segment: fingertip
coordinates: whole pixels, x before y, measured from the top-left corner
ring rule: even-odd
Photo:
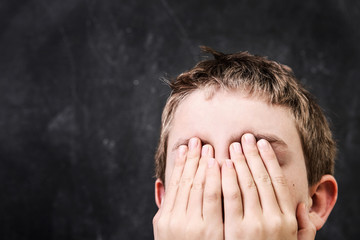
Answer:
[[[189,148],[185,145],[180,145],[182,146],[179,146],[176,159],[175,160],[175,165],[180,166],[184,164],[185,162],[186,157],[188,149]]]
[[[299,225],[299,229],[305,228],[306,227],[309,220],[309,215],[307,213],[307,209],[305,203],[302,202],[298,204],[297,213],[296,213]]]
[[[305,214],[307,209],[307,208],[304,202],[300,202],[302,203],[299,203],[298,207],[298,211],[303,214]]]
[[[201,155],[202,147],[200,139],[196,137],[194,137],[189,140],[188,144],[187,159],[198,160],[200,160],[199,159]]]
[[[235,142],[231,144],[230,149],[232,151],[235,153],[240,154],[238,153],[242,153],[241,146],[242,145],[238,142]]]
[[[198,138],[194,137],[190,139],[189,142],[189,148],[190,150],[194,150],[198,147],[199,143],[200,142]]]
[[[185,145],[181,145],[179,146],[178,155],[181,159],[182,158],[186,155],[187,150],[187,146]]]
[[[302,202],[298,204],[297,209],[297,215],[301,215],[304,211],[304,205]]]
[[[231,144],[229,148],[230,157],[235,163],[235,160],[241,158],[243,156],[243,152],[241,144],[239,142],[235,142]]]
[[[255,144],[256,142],[256,140],[253,134],[249,133],[247,133],[243,135],[242,138],[242,142],[249,144]]]
[[[213,157],[213,149],[211,145],[210,144],[206,144],[203,146],[202,147],[201,155],[207,157]]]
[[[260,139],[257,143],[258,148],[262,151],[268,151],[269,149],[269,145],[268,141],[264,139]]]
[[[201,155],[204,156],[208,156],[209,150],[209,146],[208,145],[204,145],[202,148],[202,150]]]

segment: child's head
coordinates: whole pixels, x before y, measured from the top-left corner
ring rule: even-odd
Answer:
[[[167,164],[168,138],[172,128],[174,117],[179,105],[193,93],[199,90],[203,90],[209,100],[217,92],[224,90],[228,92],[234,91],[241,92],[241,95],[262,100],[272,106],[279,106],[290,111],[290,115],[294,122],[300,139],[302,151],[305,161],[307,176],[309,187],[319,181],[322,176],[326,174],[333,174],[336,148],[328,123],[322,111],[308,91],[302,87],[295,77],[291,69],[287,66],[279,64],[262,57],[252,55],[246,52],[242,52],[233,54],[224,54],[205,47],[202,49],[206,51],[213,54],[216,59],[200,61],[193,69],[179,75],[173,82],[169,82],[172,91],[163,111],[160,140],[156,154],[155,160],[156,164],[156,177],[165,182],[165,169]],[[268,119],[262,119],[265,123]]]

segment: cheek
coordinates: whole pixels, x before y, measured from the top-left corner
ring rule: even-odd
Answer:
[[[294,208],[295,210],[298,203],[297,187],[297,183],[292,180],[294,179],[291,179],[287,178],[288,185],[290,193],[291,198],[291,202]]]
[[[290,174],[284,176],[287,178],[289,190],[290,191],[292,203],[294,207],[294,209],[296,209],[298,204],[301,202],[307,203],[308,199],[308,186],[307,182],[306,173],[304,174],[296,174],[298,175]]]

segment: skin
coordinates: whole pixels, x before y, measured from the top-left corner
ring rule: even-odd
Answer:
[[[283,107],[270,105],[261,99],[248,96],[239,91],[218,90],[210,99],[205,90],[196,90],[179,105],[175,114],[168,140],[167,163],[165,175],[165,193],[158,194],[163,187],[159,179],[156,184],[157,200],[160,208],[153,221],[155,239],[314,239],[316,230],[322,226],[335,203],[337,190],[335,180],[331,179],[326,181],[325,191],[318,193],[319,185],[309,188],[307,180],[306,168],[300,140],[293,118],[289,110]],[[317,198],[331,200],[319,218],[311,216],[309,209],[313,204],[312,197],[316,194]],[[335,187],[335,193],[330,196],[327,192]]]
[[[289,110],[280,106],[273,106],[260,99],[256,99],[244,96],[241,92],[237,91],[228,92],[223,90],[218,91],[211,99],[206,99],[205,91],[199,90],[193,93],[180,104],[175,114],[173,124],[168,138],[167,166],[165,174],[165,184],[169,180],[176,154],[176,148],[179,143],[187,145],[188,139],[195,136],[199,138],[204,143],[210,144],[215,150],[214,157],[220,164],[226,159],[230,159],[230,154],[229,147],[232,142],[240,142],[242,136],[246,133],[250,133],[262,136],[271,135],[277,138],[286,144],[286,146],[281,143],[275,142],[272,145],[285,175],[292,197],[292,205],[295,210],[298,203],[305,202],[308,206],[308,185],[305,162],[302,150],[300,139],[292,116]]]

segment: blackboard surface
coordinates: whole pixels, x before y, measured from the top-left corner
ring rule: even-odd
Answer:
[[[254,54],[263,55],[292,67],[300,80],[310,88],[330,118],[339,149],[335,175],[339,184],[339,197],[338,202],[326,225],[317,235],[317,239],[357,239],[360,211],[359,173],[360,165],[360,78],[360,2],[340,0],[318,1],[262,1],[232,0],[226,1],[184,0],[180,1],[86,0],[2,0],[0,6],[0,239],[152,239],[152,218],[156,211],[153,194],[153,157],[159,134],[160,113],[170,90],[159,79],[167,74],[174,76],[191,67],[201,56],[198,45],[207,45],[224,52],[246,50]]]

